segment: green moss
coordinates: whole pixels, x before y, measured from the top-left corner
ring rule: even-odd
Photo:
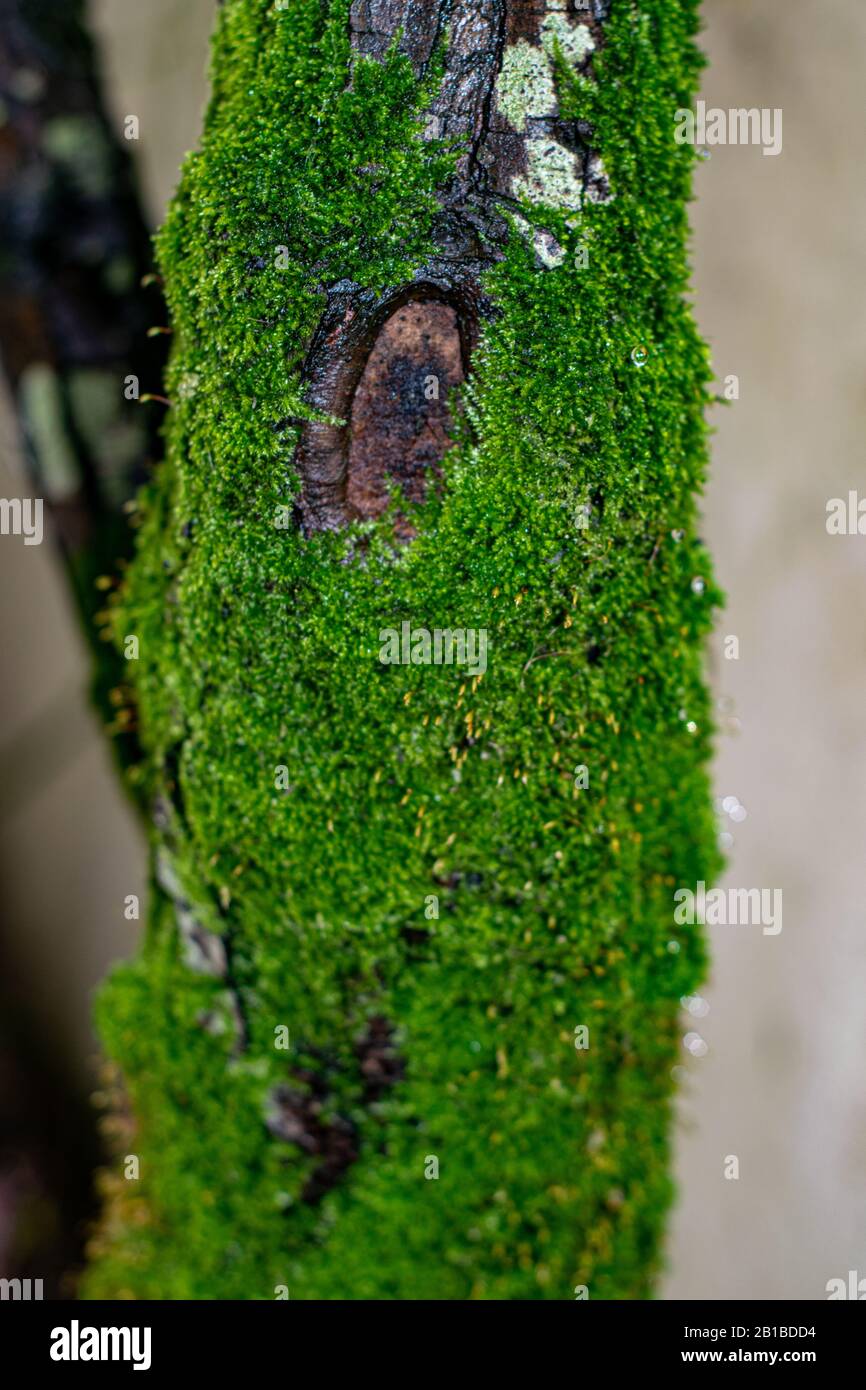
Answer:
[[[713,877],[719,865],[705,767],[712,729],[701,652],[718,594],[695,525],[704,471],[709,368],[687,304],[686,219],[693,151],[672,141],[673,112],[690,101],[699,67],[693,0],[647,0],[614,9],[592,85],[556,58],[560,110],[592,120],[615,197],[582,210],[523,208],[568,252],[560,266],[541,271],[519,231],[487,284],[499,308],[474,356],[460,437],[444,462],[445,487],[413,511],[417,539],[397,545],[390,516],[308,539],[273,522],[299,488],[291,468],[304,352],[324,303],[323,285],[346,277],[376,287],[403,280],[428,254],[436,191],[452,155],[418,138],[424,101],[404,60],[358,64],[348,92],[347,2],[277,11],[264,0],[227,0],[215,36],[212,101],[200,151],[191,156],[159,247],[175,329],[167,462],[142,501],[144,523],[116,631],[140,636],[136,681],[146,759],[137,775],[153,795],[171,795],[171,870],[200,919],[222,930],[249,1037],[240,1052],[225,981],[189,970],[174,913],[158,889],[141,959],[117,971],[100,997],[100,1029],[124,1072],[140,1122],[141,1205],[119,1202],[107,1216],[85,1287],[90,1296],[269,1298],[284,1284],[294,1298],[513,1298],[640,1297],[650,1294],[670,1192],[668,1136],[680,997],[696,988],[705,966],[701,928],[673,928],[673,888]],[[319,1205],[301,1199],[317,1158],[270,1136],[264,1120],[275,1083],[310,1090],[316,1077],[326,1118],[346,1115],[357,1127],[358,1157]],[[379,632],[406,619],[415,626],[487,628],[488,672],[474,681],[452,667],[381,666]],[[405,1075],[371,1103],[357,1050],[372,1017],[391,1019]],[[278,1026],[290,1028],[292,1052],[274,1049]],[[276,789],[276,767],[287,767],[291,791]],[[589,1049],[574,1048],[578,1026],[589,1026]],[[424,1179],[427,1157],[439,1159],[439,1180]],[[589,768],[589,787],[575,788],[576,766]]]

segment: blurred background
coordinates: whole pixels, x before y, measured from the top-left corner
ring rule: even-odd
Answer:
[[[704,0],[707,106],[783,108],[785,146],[776,159],[756,147],[720,146],[697,168],[693,255],[696,315],[712,350],[717,381],[739,377],[739,399],[716,411],[712,475],[705,502],[705,535],[729,600],[708,658],[722,725],[715,774],[730,859],[725,886],[782,888],[785,924],[779,936],[711,927],[714,965],[699,1018],[683,1018],[708,1044],[705,1056],[683,1055],[684,1077],[676,1141],[679,1200],[671,1226],[664,1299],[823,1299],[828,1279],[866,1273],[866,944],[864,894],[866,799],[866,539],[826,534],[826,501],[866,487],[863,440],[866,435],[866,191],[857,160],[866,101],[866,9],[860,0],[837,0],[819,10],[812,0]],[[135,950],[140,924],[124,918],[124,898],[145,892],[144,846],[88,701],[89,660],[56,551],[19,542],[0,545],[2,686],[0,696],[0,1000],[4,1016],[0,1065],[0,1269],[58,1280],[71,1252],[62,1236],[66,1213],[81,1210],[96,1146],[87,1096],[100,1082],[90,1015],[92,992],[112,962]],[[120,133],[129,114],[139,117],[139,139],[130,143],[148,224],[157,226],[201,123],[214,0],[91,0],[90,12],[110,115]],[[7,394],[0,394],[0,497],[27,496],[17,427]],[[11,1161],[11,1137],[25,1129],[33,1136],[30,1154]],[[22,1241],[54,1258],[30,1269]],[[18,1050],[34,1060],[27,1074],[16,1073],[9,1058]],[[739,659],[724,659],[727,635],[739,638]],[[739,1158],[739,1179],[724,1177],[730,1155]]]

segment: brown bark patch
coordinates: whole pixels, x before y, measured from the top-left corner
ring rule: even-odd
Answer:
[[[403,1077],[405,1068],[404,1061],[395,1050],[393,1038],[393,1026],[385,1017],[377,1016],[371,1019],[366,1033],[356,1046],[356,1052],[364,1082],[364,1103],[374,1102]]]
[[[449,393],[465,379],[457,313],[448,304],[432,301],[408,303],[393,313],[380,330],[357,387],[352,408],[348,458],[347,501],[354,514],[365,517],[377,517],[387,506],[389,481],[398,483],[409,501],[421,502],[425,495],[427,474],[434,474],[451,441],[453,423],[449,407]]]

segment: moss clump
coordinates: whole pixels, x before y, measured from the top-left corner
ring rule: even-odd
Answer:
[[[670,1190],[668,1136],[679,997],[695,989],[705,966],[700,928],[674,928],[672,891],[718,871],[706,770],[712,715],[702,676],[702,645],[718,595],[696,530],[710,370],[687,305],[686,212],[693,153],[672,140],[672,113],[691,99],[699,66],[693,0],[645,0],[615,7],[589,83],[557,60],[560,110],[592,121],[614,197],[580,212],[523,206],[567,252],[557,268],[541,271],[519,230],[486,285],[498,308],[474,356],[459,437],[444,463],[444,486],[411,511],[415,541],[396,542],[393,514],[309,538],[273,523],[298,492],[290,462],[303,405],[300,364],[330,285],[346,277],[375,288],[400,281],[428,254],[435,195],[453,154],[420,138],[425,100],[405,59],[358,63],[348,92],[347,1],[278,11],[263,0],[226,0],[215,37],[212,99],[200,152],[191,156],[159,247],[175,329],[167,462],[142,500],[143,528],[116,629],[141,641],[136,680],[146,758],[137,775],[161,805],[159,836],[178,900],[219,938],[227,969],[195,973],[162,874],[141,959],[113,974],[98,1007],[105,1044],[123,1068],[140,1125],[135,1217],[119,1201],[107,1214],[85,1285],[89,1296],[272,1298],[285,1285],[293,1298],[501,1298],[644,1297],[650,1292]],[[454,667],[379,664],[380,630],[411,625],[488,630],[488,671],[477,679]],[[289,1087],[318,1140],[276,1138],[266,1123],[279,1087]],[[331,1134],[352,1131],[352,1158],[319,1201],[306,1200]],[[387,1019],[395,1070],[391,1085],[372,1086],[364,1042]],[[274,1047],[281,1026],[290,1029],[291,1051]]]

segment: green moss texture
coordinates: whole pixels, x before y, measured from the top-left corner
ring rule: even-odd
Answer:
[[[222,977],[190,969],[172,901],[156,883],[143,950],[102,988],[98,1025],[132,1099],[141,1179],[115,1182],[83,1286],[89,1297],[292,1299],[560,1299],[650,1297],[670,1199],[671,1072],[682,1054],[680,1004],[706,969],[702,928],[673,926],[673,891],[719,871],[706,766],[713,726],[702,653],[719,595],[697,529],[711,372],[688,305],[687,209],[695,152],[673,142],[674,110],[691,102],[700,68],[695,0],[615,0],[592,81],[573,76],[556,49],[561,112],[591,121],[613,196],[575,212],[525,203],[523,219],[550,232],[566,253],[560,265],[542,270],[520,225],[485,285],[497,308],[474,355],[457,437],[424,504],[409,506],[416,538],[396,540],[393,513],[313,536],[274,523],[299,492],[291,460],[304,405],[300,368],[329,286],[345,278],[376,289],[406,280],[429,252],[435,199],[455,152],[421,137],[425,99],[405,58],[359,62],[349,91],[348,0],[319,5],[226,0],[213,42],[213,94],[199,151],[190,156],[158,247],[174,327],[165,464],[140,499],[139,549],[115,615],[117,637],[138,636],[139,660],[130,662],[146,759],[135,770],[139,791],[161,806],[153,841],[196,919],[221,937],[228,965]],[[317,1201],[304,1196],[323,1155],[271,1132],[266,1120],[280,1084],[313,1103],[320,1130],[349,1125],[356,1155]],[[490,650],[483,676],[452,665],[382,665],[379,632],[407,621],[414,627],[487,629]],[[371,1094],[363,1041],[386,1019],[398,1076]]]

